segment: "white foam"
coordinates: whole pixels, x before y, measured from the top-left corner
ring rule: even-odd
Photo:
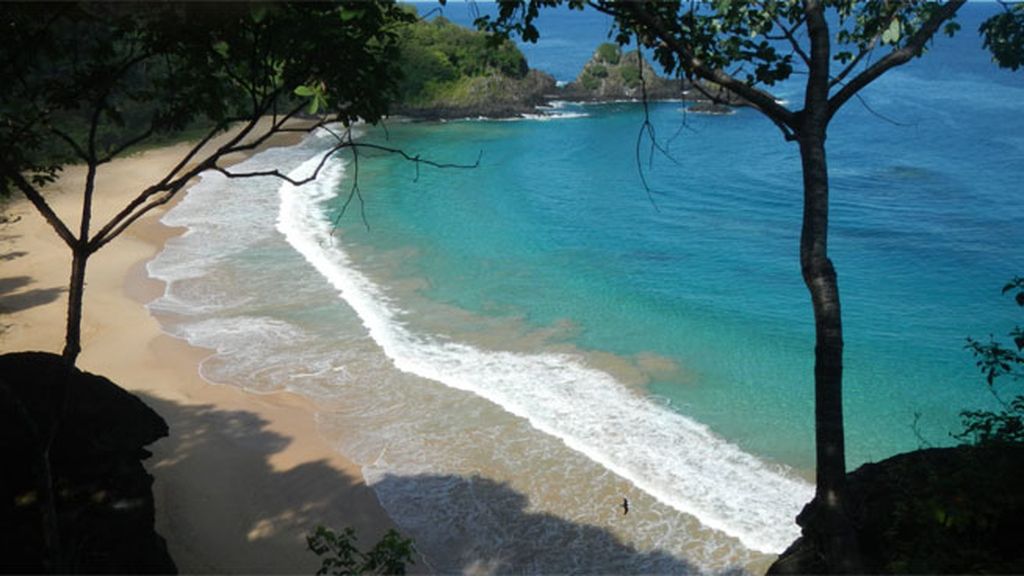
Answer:
[[[793,518],[813,495],[812,486],[776,466],[770,466],[713,434],[708,428],[665,407],[634,394],[608,374],[585,366],[576,357],[554,354],[530,355],[488,351],[411,332],[401,323],[401,312],[370,279],[353,268],[349,258],[332,234],[332,226],[321,211],[322,203],[334,197],[344,171],[342,162],[330,162],[317,182],[298,188],[286,183],[279,187],[280,205],[276,227],[293,247],[328,280],[360,318],[370,334],[398,369],[473,393],[500,406],[624,478],[667,505],[696,517],[705,525],[736,538],[748,548],[769,553],[780,552],[800,534]],[[296,175],[308,172],[319,159],[313,158],[295,171]]]
[[[554,120],[572,119],[589,117],[590,114],[582,112],[549,112],[551,113],[531,114],[523,114],[521,118],[515,118],[505,119],[510,121],[521,120],[549,121]]]

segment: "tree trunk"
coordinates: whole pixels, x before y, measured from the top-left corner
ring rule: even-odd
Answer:
[[[72,270],[69,285],[69,292],[65,344],[62,354],[63,359],[68,366],[74,366],[81,349],[81,326],[86,267],[90,254],[87,247],[83,246],[73,248]]]
[[[815,413],[817,485],[813,518],[817,533],[825,535],[819,545],[829,572],[838,573],[860,572],[859,546],[846,507],[846,471],[842,397],[843,343],[840,301],[836,272],[827,251],[829,196],[827,165],[824,143],[825,126],[805,126],[799,138],[804,188],[804,208],[800,247],[800,259],[803,278],[811,296],[815,322]]]
[[[48,568],[53,573],[63,573],[68,571],[60,530],[60,521],[51,460],[51,448],[67,410],[75,364],[81,349],[81,326],[86,268],[90,253],[84,243],[73,248],[72,270],[70,279],[65,344],[62,355],[64,363],[64,375],[52,383],[52,394],[50,398],[50,411],[49,426],[41,430],[37,428],[35,435],[38,446],[35,469],[40,499],[44,545],[46,551]]]

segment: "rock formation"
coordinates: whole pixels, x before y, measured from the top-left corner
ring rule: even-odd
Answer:
[[[136,397],[101,376],[73,370],[66,407],[51,449],[51,461],[66,569],[76,572],[103,573],[176,573],[163,539],[154,530],[154,505],[151,488],[153,480],[140,462],[151,455],[144,447],[169,433],[165,421]],[[44,570],[43,538],[37,476],[33,472],[38,449],[32,428],[45,431],[51,424],[56,385],[65,374],[61,357],[37,351],[0,355],[0,456],[5,460],[0,467],[0,555],[5,572],[39,572]]]

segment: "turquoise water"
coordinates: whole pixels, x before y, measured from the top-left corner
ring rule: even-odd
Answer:
[[[677,572],[739,570],[758,572],[798,531],[792,519],[810,496],[813,464],[812,317],[797,258],[801,197],[798,155],[770,123],[748,109],[728,116],[687,115],[681,102],[651,104],[651,119],[672,157],[634,156],[643,110],[636,102],[586,106],[565,103],[523,121],[390,122],[387,132],[367,128],[362,137],[440,161],[482,164],[472,170],[438,170],[365,151],[360,155],[359,186],[364,200],[333,225],[356,174],[351,159],[332,162],[317,183],[297,190],[272,180],[231,181],[208,174],[164,220],[190,229],[149,265],[150,274],[168,281],[167,293],[151,306],[171,333],[218,352],[202,365],[205,378],[259,392],[288,389],[317,401],[319,431],[342,453],[363,467],[364,478],[405,533],[414,536],[428,566],[438,572]],[[854,101],[835,121],[828,140],[833,203],[831,249],[839,273],[846,325],[846,393],[848,457],[851,466],[928,444],[948,444],[960,410],[990,401],[963,345],[965,336],[1006,332],[1014,309],[998,290],[1024,263],[1015,249],[1024,239],[1019,196],[1024,178],[1024,75],[995,70],[971,33],[937,42],[928,58],[893,72],[864,93],[869,109]],[[531,64],[569,80],[605,34],[608,19],[555,12],[544,16],[555,41],[530,48]],[[297,146],[258,154],[243,167],[303,172],[330,141],[323,133]],[[991,6],[968,5],[963,28],[972,31]],[[628,523],[617,507],[625,496],[632,503]],[[446,14],[457,20],[465,7],[452,4]],[[783,86],[779,95],[793,101],[799,92]]]
[[[750,451],[803,467],[812,465],[811,386],[813,322],[797,259],[801,195],[798,153],[761,116],[747,109],[725,117],[684,114],[680,103],[652,103],[651,116],[659,135],[673,136],[670,160],[659,156],[641,166],[652,188],[650,197],[640,184],[634,151],[643,109],[636,103],[562,108],[587,115],[546,121],[482,122],[390,126],[391,144],[448,161],[471,161],[483,150],[482,166],[476,170],[421,170],[419,181],[403,162],[377,158],[360,183],[367,196],[368,233],[354,217],[342,226],[353,241],[384,250],[415,247],[396,275],[426,279],[422,296],[485,316],[514,317],[537,329],[564,322],[574,328],[560,337],[581,348],[629,356],[647,353],[670,359],[680,368],[675,375],[651,378],[649,389]],[[832,252],[840,277],[847,331],[847,399],[850,460],[853,465],[917,447],[913,416],[926,442],[947,443],[960,409],[987,400],[969,356],[962,349],[966,335],[984,335],[1005,325],[1008,307],[997,295],[1002,283],[1020,269],[1021,210],[1014,200],[1023,174],[1020,103],[1024,101],[1024,82],[983,85],[967,72],[933,80],[927,67],[897,72],[869,96],[876,111],[901,120],[894,126],[854,105],[834,124],[829,147],[833,195]]]

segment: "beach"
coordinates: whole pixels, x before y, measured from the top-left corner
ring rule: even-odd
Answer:
[[[337,529],[352,525],[364,548],[394,526],[363,479],[359,467],[339,455],[317,432],[313,403],[287,391],[254,395],[233,387],[210,384],[199,375],[199,363],[211,353],[167,335],[144,305],[164,292],[164,284],[147,276],[144,264],[158,254],[167,240],[184,231],[159,224],[165,206],[150,213],[91,258],[87,275],[79,368],[106,377],[142,398],[168,422],[171,434],[150,447],[154,455],[144,463],[155,479],[156,531],[167,540],[169,550],[181,573],[314,573],[320,562],[306,547],[304,537],[320,524]],[[15,199],[5,209],[15,222],[0,225],[0,353],[35,350],[59,353],[63,344],[71,252],[27,200]],[[184,143],[147,151],[112,162],[100,169],[93,222],[104,222],[146,186],[162,177],[189,149]],[[47,187],[47,201],[76,230],[84,168],[68,167],[56,184]]]

